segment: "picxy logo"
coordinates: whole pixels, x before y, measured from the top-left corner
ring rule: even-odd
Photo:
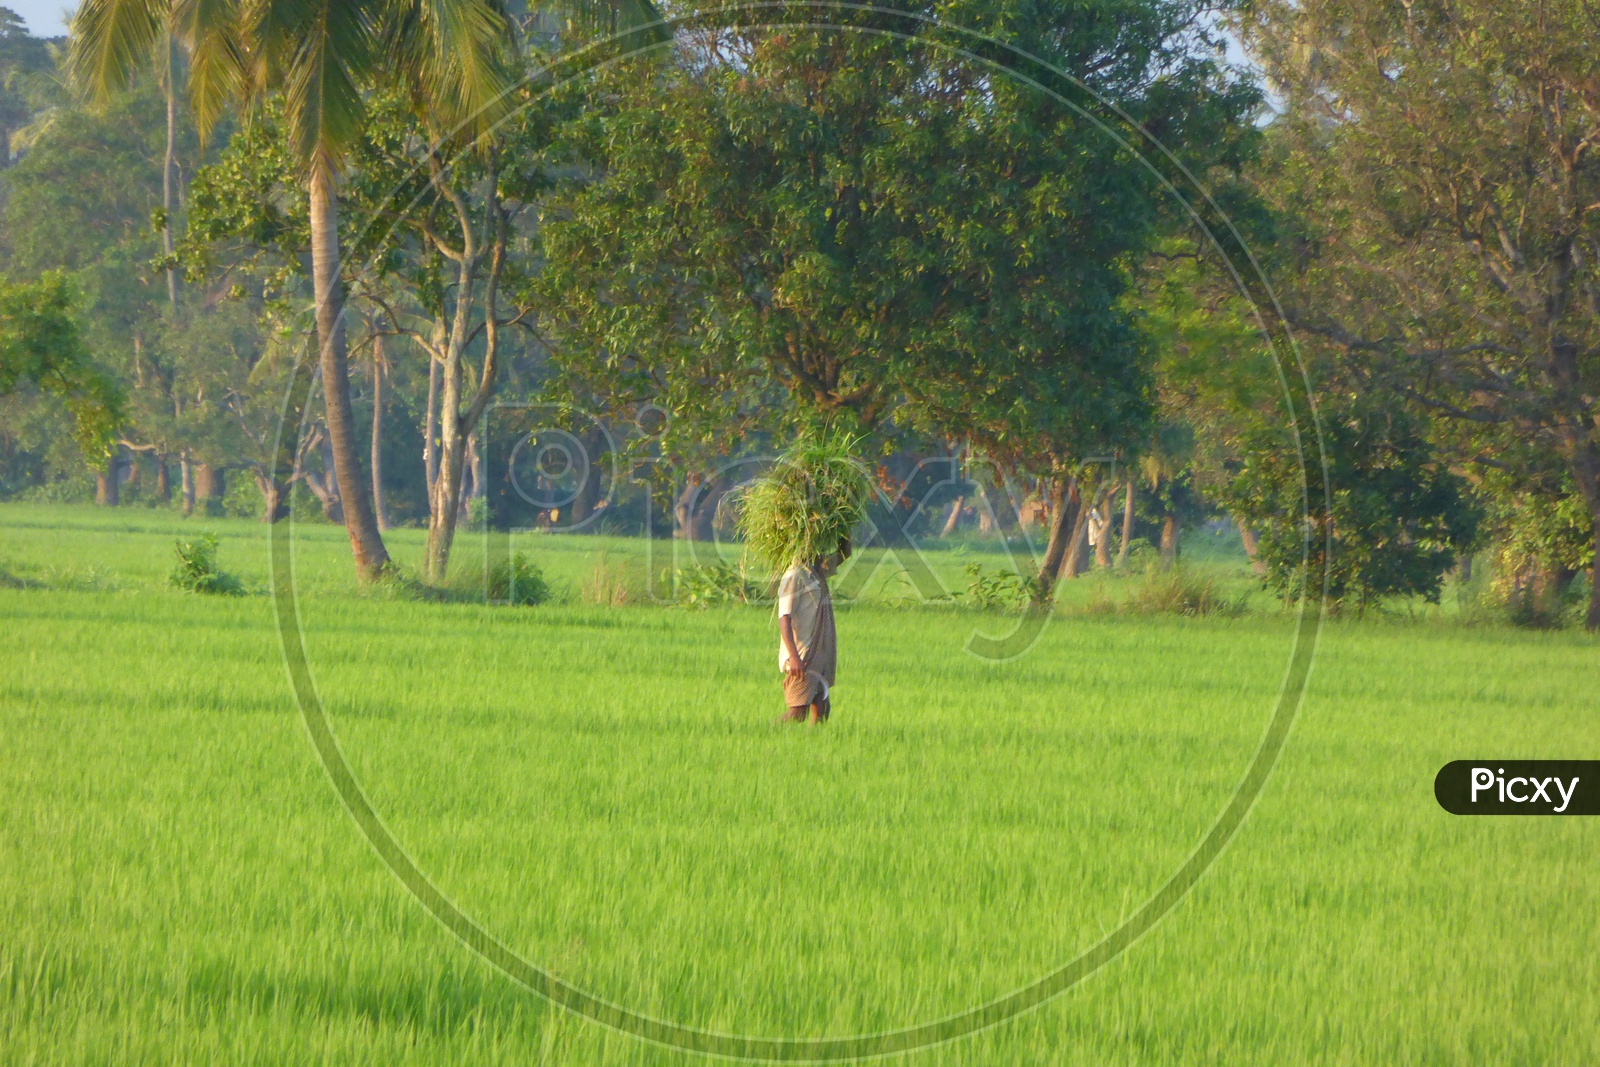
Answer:
[[[1600,778],[1600,761],[1550,760],[1456,760],[1441,769],[1435,779],[1435,795],[1444,810],[1460,815],[1487,814],[1559,815],[1600,814],[1600,791],[1593,786]]]
[[[1560,796],[1561,804],[1552,809],[1553,813],[1559,814],[1565,811],[1580,780],[1576,775],[1565,787],[1559,778],[1552,776],[1543,779],[1521,776],[1515,776],[1509,779],[1504,777],[1504,768],[1499,768],[1498,773],[1485,767],[1474,767],[1471,772],[1472,784],[1472,802],[1477,804],[1479,792],[1498,787],[1498,799],[1503,802],[1507,800],[1516,803],[1554,803],[1546,788],[1553,783]],[[1531,795],[1527,791],[1527,786],[1531,786]],[[1523,795],[1519,795],[1519,787],[1523,790]]]

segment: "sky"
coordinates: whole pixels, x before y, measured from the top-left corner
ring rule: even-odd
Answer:
[[[67,17],[76,6],[76,0],[0,0],[0,5],[10,8],[24,19],[31,34],[42,37],[65,36]],[[1229,35],[1227,39],[1229,61],[1241,65],[1249,65],[1237,42]]]
[[[0,5],[11,9],[23,18],[31,34],[42,37],[50,37],[66,35],[66,15],[77,5],[71,0],[0,0]]]

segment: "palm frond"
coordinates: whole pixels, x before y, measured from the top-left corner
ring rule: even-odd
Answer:
[[[68,65],[74,87],[94,104],[102,104],[129,85],[136,72],[149,66],[157,42],[167,30],[171,14],[171,0],[84,0],[71,19]]]
[[[395,58],[394,70],[411,99],[439,125],[474,137],[501,117],[509,105],[508,94],[516,83],[511,57],[513,42],[510,16],[501,0],[392,0],[384,22],[383,52]]]
[[[230,102],[242,95],[247,78],[247,61],[240,33],[238,0],[176,0],[172,12],[172,31],[189,54],[189,96],[191,108],[203,137],[213,128]]]
[[[368,5],[340,0],[319,0],[309,3],[303,2],[271,3],[277,17],[262,22],[266,37],[262,47],[278,46],[280,59],[267,69],[282,94],[291,141],[301,159],[335,167],[360,137],[365,119],[363,84],[372,78],[379,60]]]
[[[556,15],[563,21],[569,34],[584,39],[606,38],[626,34],[637,39],[639,45],[666,43],[673,36],[665,24],[663,12],[652,0],[553,0],[537,7]]]

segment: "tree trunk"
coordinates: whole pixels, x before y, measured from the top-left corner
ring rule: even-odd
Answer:
[[[1088,523],[1093,507],[1099,503],[1103,494],[1099,494],[1091,501],[1084,501],[1081,497],[1081,484],[1075,489],[1077,511],[1071,535],[1070,546],[1063,567],[1063,578],[1075,579],[1088,569],[1088,563],[1090,556],[1090,547],[1088,543]]]
[[[122,458],[120,452],[116,452],[108,460],[105,467],[96,473],[96,495],[95,502],[98,506],[115,507],[120,505],[120,473]]]
[[[200,464],[195,467],[194,477],[196,498],[210,514],[214,509],[213,504],[219,507],[226,493],[224,469],[208,464]]]
[[[289,495],[286,487],[276,482],[264,470],[256,469],[252,472],[256,484],[263,497],[263,522],[269,524],[276,523],[289,516]]]
[[[176,314],[178,304],[178,276],[174,258],[174,243],[172,221],[175,202],[175,187],[177,114],[175,41],[172,32],[165,34],[166,56],[165,86],[166,90],[166,142],[163,175],[163,209],[164,213],[163,246],[167,264],[166,277],[170,309]]]
[[[1116,565],[1120,567],[1125,563],[1129,552],[1133,528],[1135,508],[1135,481],[1130,477],[1126,487],[1119,549],[1116,559]]]
[[[1536,573],[1532,590],[1533,600],[1539,613],[1552,620],[1560,617],[1563,597],[1577,575],[1576,569],[1558,565],[1546,565],[1541,562]]]
[[[952,505],[940,534],[941,538],[952,536],[958,530],[965,504],[965,495],[956,497]]]
[[[183,514],[187,518],[193,514],[196,504],[196,491],[194,467],[188,452],[184,451],[181,455],[180,462],[180,472]]]
[[[1268,570],[1266,562],[1259,558],[1259,538],[1253,529],[1247,524],[1243,518],[1237,518],[1236,522],[1244,548],[1251,563],[1253,572],[1260,577],[1264,577]]]
[[[1111,566],[1110,545],[1112,527],[1108,516],[1102,515],[1100,527],[1095,545],[1094,560],[1096,568],[1107,568]],[[1110,499],[1110,494],[1106,494],[1106,501]],[[1104,501],[1099,507],[1104,508]]]
[[[1600,558],[1589,566],[1589,611],[1584,618],[1584,626],[1591,633],[1600,630]],[[1595,544],[1600,545],[1600,515],[1595,515],[1594,532]],[[1600,549],[1594,554],[1600,557]]]
[[[425,475],[429,501],[432,500],[437,481],[438,469],[438,460],[436,438],[438,419],[438,403],[440,368],[438,361],[429,355],[430,366],[429,385],[424,436],[424,453]]]
[[[446,576],[461,500],[465,454],[469,447],[476,453],[476,443],[470,439],[495,388],[498,372],[498,331],[500,327],[496,309],[497,286],[504,261],[507,234],[504,213],[497,195],[497,174],[491,154],[491,164],[482,184],[484,199],[483,234],[488,238],[485,247],[478,244],[478,230],[463,199],[449,189],[437,168],[430,174],[437,190],[455,206],[463,241],[456,262],[455,306],[443,349],[444,355],[440,369],[440,457],[437,483],[431,499],[430,525],[425,564],[430,580],[442,581]],[[462,356],[474,332],[471,326],[477,282],[482,281],[482,306],[483,360],[478,379],[468,398],[463,399],[464,374]],[[474,469],[475,492],[483,491],[481,471]],[[480,276],[479,269],[487,262],[487,276]]]
[[[156,466],[156,474],[155,497],[165,503],[170,503],[171,495],[171,482],[170,469],[167,456],[163,454],[156,454],[154,458]]]
[[[337,226],[336,180],[327,161],[318,158],[309,170],[309,195],[313,277],[325,417],[333,453],[344,518],[358,575],[365,581],[379,578],[390,560],[373,509],[356,446],[350,395],[343,315],[343,299]]]
[[[463,461],[463,450],[458,446],[452,447],[449,426],[451,420],[444,420],[442,453],[430,508],[430,523],[426,554],[426,572],[430,580],[437,583],[444,581],[447,575],[449,554],[458,519]]]
[[[1179,527],[1175,514],[1169,513],[1163,519],[1160,544],[1160,552],[1163,569],[1170,569],[1179,559]]]
[[[1036,607],[1051,603],[1072,541],[1077,532],[1081,511],[1078,490],[1075,480],[1064,478],[1051,479],[1046,495],[1049,506],[1050,523],[1045,555],[1040,565],[1035,600]]]
[[[343,524],[344,514],[337,488],[331,475],[308,470],[303,473],[303,480],[320,505],[324,519],[335,526]]]
[[[1464,553],[1458,557],[1457,566],[1457,579],[1460,584],[1468,584],[1472,581],[1473,565],[1473,556],[1469,553]]]
[[[442,582],[447,578],[449,557],[460,515],[466,444],[460,417],[460,371],[458,365],[442,367],[439,412],[439,440],[435,488],[430,504],[430,522],[425,561],[425,569],[430,581]]]
[[[583,524],[593,515],[599,499],[602,480],[599,462],[604,439],[599,428],[591,428],[578,438],[584,450],[584,457],[587,462],[586,476],[571,504],[571,514],[568,528],[575,528]]]
[[[680,492],[674,504],[673,513],[673,535],[677,540],[696,540],[695,519],[697,507],[697,501],[704,483],[703,475],[697,472],[692,472],[686,477],[684,489]]]
[[[373,411],[371,433],[371,470],[373,503],[375,518],[380,531],[387,530],[389,526],[386,514],[382,481],[382,464],[381,449],[384,400],[383,393],[384,378],[383,345],[382,334],[373,337]]]
[[[1589,597],[1584,626],[1590,632],[1600,631],[1600,457],[1588,442],[1578,442],[1573,449],[1569,461],[1580,492],[1589,508],[1591,516],[1592,540],[1596,555],[1596,563],[1590,569]]]
[[[467,434],[466,441],[466,452],[463,476],[463,502],[464,514],[470,512],[470,502],[484,496],[485,492],[481,477],[482,471],[480,459],[478,436],[475,431]]]
[[[692,519],[692,539],[696,541],[709,542],[715,539],[714,523],[720,501],[726,494],[728,487],[725,479],[717,477],[704,485],[694,505],[695,510]]]

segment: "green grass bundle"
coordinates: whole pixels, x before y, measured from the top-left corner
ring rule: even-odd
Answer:
[[[748,552],[760,563],[779,573],[796,564],[809,566],[835,552],[864,518],[872,487],[863,466],[854,454],[855,438],[843,433],[802,438],[766,475],[749,486],[740,500],[740,529]]]
[[[220,569],[217,563],[218,540],[214,534],[206,534],[195,540],[177,539],[175,543],[176,564],[169,577],[169,583],[175,587],[191,592],[216,595],[242,595],[245,591],[241,582],[233,575]]]
[[[542,604],[551,598],[552,590],[541,569],[519,552],[499,562],[490,570],[487,591],[488,597],[493,601],[523,606]]]

